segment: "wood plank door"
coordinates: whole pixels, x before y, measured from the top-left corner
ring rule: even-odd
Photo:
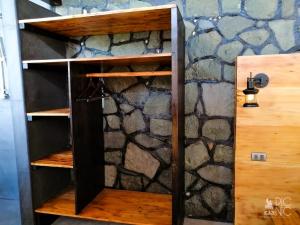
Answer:
[[[69,77],[70,85],[71,121],[71,126],[73,141],[74,171],[75,185],[75,210],[77,215],[88,203],[90,203],[104,187],[104,150],[102,110],[102,105],[101,101],[89,102],[91,103],[75,101],[77,98],[86,88],[90,79],[80,77],[80,74],[84,72],[86,68],[81,65],[77,65],[69,62]]]
[[[273,224],[270,214],[275,214],[282,219],[288,218],[289,214],[284,212],[286,208],[292,208],[299,211],[300,205],[300,63],[300,54],[291,54],[287,55],[253,56],[243,56],[237,58],[236,103],[236,112],[235,175],[235,225],[266,225]],[[255,75],[259,73],[264,73],[268,75],[270,81],[267,87],[260,89],[258,96],[258,101],[259,107],[255,108],[243,108],[244,96],[243,91],[246,87],[246,80],[251,71]],[[261,152],[266,153],[267,157],[266,161],[251,161],[251,152]],[[273,206],[277,206],[282,211],[269,208],[271,201]]]

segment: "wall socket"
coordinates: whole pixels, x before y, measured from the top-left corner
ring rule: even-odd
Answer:
[[[267,154],[262,152],[252,152],[251,155],[251,160],[254,161],[266,161],[267,159]]]

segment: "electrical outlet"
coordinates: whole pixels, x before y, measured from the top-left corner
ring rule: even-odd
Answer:
[[[252,152],[251,155],[251,160],[254,161],[266,161],[267,159],[267,155],[266,153],[258,152]]]

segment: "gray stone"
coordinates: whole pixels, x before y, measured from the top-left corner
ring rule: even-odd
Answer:
[[[233,85],[228,83],[223,82],[221,83],[216,83],[218,84],[210,83],[203,83],[202,86],[203,91],[202,96],[203,94],[203,99],[206,111],[207,116],[218,116],[233,117],[234,111],[234,87]]]
[[[203,181],[205,180],[199,179],[197,182],[192,188],[193,191],[200,191],[203,187],[207,185],[207,182]]]
[[[106,165],[105,168],[105,186],[108,187],[113,187],[114,184],[117,176],[117,170],[115,166],[111,165]]]
[[[146,32],[138,32],[133,34],[133,38],[136,39],[147,39],[149,36],[149,32],[148,31]]]
[[[198,130],[199,128],[199,122],[198,118],[194,115],[190,115],[192,116],[186,116],[185,119],[185,137],[188,138],[198,138],[199,134]]]
[[[243,45],[238,41],[234,41],[229,43],[221,45],[219,49],[217,55],[225,61],[229,63],[233,63],[238,55],[240,54],[243,48]]]
[[[245,9],[248,15],[256,19],[270,19],[274,17],[276,15],[276,11],[278,6],[278,0],[268,0],[267,2],[264,0],[246,0],[245,3]]]
[[[199,117],[203,116],[204,112],[202,104],[203,103],[199,100],[196,107],[196,115]]]
[[[147,192],[155,193],[168,194],[171,192],[158,183],[155,182],[151,184],[150,185],[147,189]]]
[[[264,55],[273,54],[277,54],[279,53],[279,49],[275,46],[273,44],[269,44],[267,45],[261,50],[261,54]]]
[[[185,30],[185,40],[188,40],[190,36],[191,36],[195,29],[195,25],[191,22],[186,20],[184,20]]]
[[[190,173],[186,172],[185,173],[185,190],[189,189],[189,188],[197,179],[197,177]]]
[[[241,9],[241,1],[239,0],[222,0],[222,9],[223,13],[239,13]]]
[[[148,46],[147,44],[147,47],[151,49],[154,48],[160,48],[160,32],[158,31],[152,31],[150,34]]]
[[[82,12],[82,8],[80,7],[69,7],[68,11],[68,15],[75,15],[83,13]]]
[[[155,175],[160,165],[159,161],[156,159],[149,153],[141,149],[133,143],[129,143],[127,146],[125,157],[125,168],[136,172],[141,173],[152,179]]]
[[[171,88],[171,81],[170,77],[156,77],[153,81],[151,85],[152,88],[163,89],[170,90]]]
[[[217,26],[226,39],[232,39],[239,33],[245,29],[254,25],[255,22],[249,19],[239,16],[226,16],[221,19],[220,20]]]
[[[143,146],[147,148],[155,148],[162,144],[163,142],[155,138],[153,138],[145,134],[139,134],[135,136],[135,141],[142,145]]]
[[[251,48],[247,48],[243,53],[244,56],[248,56],[255,55],[255,53]]]
[[[196,31],[199,32],[210,29],[214,28],[214,24],[211,22],[207,20],[201,19],[197,22]]]
[[[163,31],[163,39],[167,40],[171,39],[171,30],[165,30],[167,31]]]
[[[172,155],[171,149],[164,147],[156,150],[156,155],[157,153],[158,157],[162,159],[166,164],[170,164]]]
[[[129,0],[107,0],[107,9],[110,10],[115,10],[119,9],[128,8],[129,6]]]
[[[119,34],[114,34],[113,37],[113,43],[117,43],[129,41],[130,39],[130,33],[117,33]]]
[[[107,116],[107,119],[106,117],[109,127],[113,129],[120,129],[120,118],[118,116],[114,115],[109,115],[111,116]]]
[[[288,50],[294,46],[295,46],[295,40],[294,29],[295,21],[293,20],[276,20],[269,22],[269,24],[270,27],[273,31],[281,49],[285,51]]]
[[[145,114],[153,116],[162,115],[166,115],[170,114],[171,101],[171,97],[170,95],[162,94],[156,94],[150,96],[145,104],[143,112]]]
[[[283,18],[287,18],[293,15],[294,15],[295,9],[295,0],[285,0],[283,1],[282,2],[282,14]]]
[[[208,187],[204,192],[203,190],[202,196],[204,200],[207,204],[215,213],[219,213],[223,210],[226,205],[227,201],[227,197],[226,194],[222,188],[214,186],[210,186],[212,187]]]
[[[138,82],[136,78],[134,77],[127,77],[125,78],[109,78],[105,80],[105,85],[108,89],[114,93],[119,93],[123,91],[133,85],[137,83]],[[115,70],[114,72],[116,72]]]
[[[218,6],[218,1],[216,0],[200,0],[202,1],[196,0],[186,0],[186,14],[188,17],[207,16],[205,17],[217,16],[219,15]]]
[[[170,136],[172,133],[172,122],[168,120],[158,119],[151,119],[150,122],[150,129],[151,133],[152,133],[156,135],[166,136]]]
[[[136,65],[131,65],[131,68],[134,70],[132,71],[138,72],[151,71],[155,71],[159,68],[159,64],[140,64]]]
[[[142,178],[137,176],[129,175],[125,174],[121,174],[121,178],[120,181],[123,188],[127,190],[136,191],[141,191],[143,186],[142,183]]]
[[[88,7],[97,7],[101,8],[105,7],[106,1],[104,0],[82,0],[81,6]]]
[[[127,134],[130,134],[135,132],[138,131],[144,130],[146,127],[146,125],[142,114],[140,110],[137,109],[129,115],[127,115],[124,117],[123,124],[124,129]]]
[[[105,117],[103,117],[103,129],[105,129],[107,124]]]
[[[258,28],[264,27],[267,23],[264,21],[258,21],[256,25],[256,27],[260,27]]]
[[[105,152],[105,162],[108,163],[113,163],[117,165],[122,163],[122,153],[119,151],[114,151],[112,152]]]
[[[88,12],[92,13],[101,12],[102,10],[97,8],[93,8]]]
[[[228,121],[220,119],[216,119],[212,120],[207,120],[203,126],[202,131],[203,136],[204,136],[211,139],[212,140],[226,140],[230,137],[231,133],[230,125],[229,125]]]
[[[134,110],[135,108],[133,106],[126,104],[122,104],[121,103],[120,108],[124,113],[128,113]]]
[[[170,167],[169,169],[167,169],[163,171],[162,172],[158,178],[158,181],[165,186],[170,189],[172,189],[172,171]]]
[[[201,202],[201,196],[197,195],[195,195],[185,201],[185,214],[190,217],[204,217],[210,215],[209,211],[203,207],[202,203]]]
[[[232,147],[223,145],[217,145],[215,149],[214,156],[214,161],[217,162],[232,163],[233,161],[233,151]]]
[[[197,36],[193,37],[190,43],[189,52],[190,57],[193,59],[200,58],[206,56],[210,56],[214,55],[215,52],[217,47],[221,42],[222,39],[220,35],[215,31],[210,31],[212,32],[200,34],[201,35]]]
[[[152,6],[150,3],[142,1],[134,0],[130,0],[130,7],[128,8],[132,8],[147,7]]]
[[[215,59],[203,59],[205,60],[201,60],[195,63],[191,66],[186,73],[186,79],[189,80],[193,79],[200,80],[221,80],[221,64]]]
[[[233,82],[235,81],[235,68],[234,66],[224,65],[224,78],[226,81]]]
[[[145,51],[145,47],[144,42],[140,41],[136,42],[133,42],[121,45],[113,46],[112,45],[111,53],[114,55],[132,55],[136,54],[137,55],[141,54]]]
[[[172,46],[171,41],[164,41],[163,44],[163,52],[166,53],[171,53],[172,51]]]
[[[104,100],[104,108],[103,113],[106,114],[112,114],[117,112],[117,107],[115,101],[112,97],[105,97]]]
[[[63,5],[64,7],[75,6],[80,6],[80,2],[82,1],[78,0],[63,0]]]
[[[258,30],[253,30],[245,32],[240,35],[240,38],[244,40],[247,43],[251,45],[258,46],[262,45],[269,37],[270,36],[269,32],[264,29],[256,29]]]
[[[104,140],[105,148],[110,148],[117,149],[123,148],[125,143],[126,139],[125,135],[120,131],[115,131],[117,132],[104,132]]]
[[[149,91],[145,86],[144,84],[140,84],[138,85],[133,87],[124,92],[124,96],[130,104],[132,104],[138,106],[143,106],[147,99],[149,95]]]
[[[202,141],[198,141],[197,143],[192,144],[185,148],[185,168],[188,170],[193,170],[200,166],[204,163],[208,161],[210,158],[206,147]]]
[[[212,165],[208,165],[202,168],[201,168],[197,171],[200,176],[204,179],[211,182],[219,184],[228,185],[232,184],[232,170],[223,166]]]
[[[108,51],[110,44],[110,39],[108,35],[103,35],[99,36],[92,36],[87,39],[85,43],[86,45],[86,47],[95,49],[103,51]]]
[[[55,13],[57,13],[59,15],[63,16],[68,15],[68,8],[67,8],[63,6],[61,7],[55,7]]]
[[[195,109],[196,104],[198,99],[199,92],[198,88],[198,84],[196,83],[189,83],[185,85],[185,114],[193,113]]]

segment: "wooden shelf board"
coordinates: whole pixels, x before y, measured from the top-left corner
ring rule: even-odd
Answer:
[[[177,6],[174,3],[169,5],[136,8],[134,9],[117,10],[85,14],[67,16],[63,16],[33,19],[20,20],[18,23],[32,26],[44,30],[68,37],[84,36],[91,35],[111,34],[118,33],[138,32],[154,30],[171,30],[171,9]]]
[[[61,151],[61,152],[50,155],[49,156],[42,159],[31,162],[31,165],[34,166],[50,167],[63,168],[73,168],[73,158],[72,151],[69,149]]]
[[[41,207],[35,210],[37,213],[63,216],[75,218],[88,219],[99,221],[110,222],[139,225],[171,225],[172,205],[172,197],[171,195],[129,191],[109,189],[103,189],[96,197],[80,214],[75,215],[75,197],[74,190],[69,190],[53,199],[47,202]]]
[[[65,117],[70,116],[70,109],[68,108],[59,108],[61,109],[56,109],[46,110],[42,111],[34,112],[27,113],[27,116],[32,116],[32,117],[36,116],[41,117],[41,116],[45,116],[49,117],[49,116],[53,117],[51,116],[60,117]]]
[[[172,71],[148,71],[144,72],[121,72],[103,73],[89,73],[85,75],[82,76],[90,78],[97,77],[104,77],[102,78],[109,77],[129,77],[146,76],[170,76],[172,75]]]
[[[27,60],[23,61],[23,64],[41,64],[56,65],[63,64],[67,65],[67,62],[69,62],[81,64],[93,64],[112,65],[110,66],[118,65],[122,65],[145,64],[155,64],[155,63],[163,65],[170,65],[171,63],[171,53],[162,53],[158,54],[154,54],[138,55],[114,56],[106,56],[90,58],[86,58],[66,59],[60,59],[38,60]]]

